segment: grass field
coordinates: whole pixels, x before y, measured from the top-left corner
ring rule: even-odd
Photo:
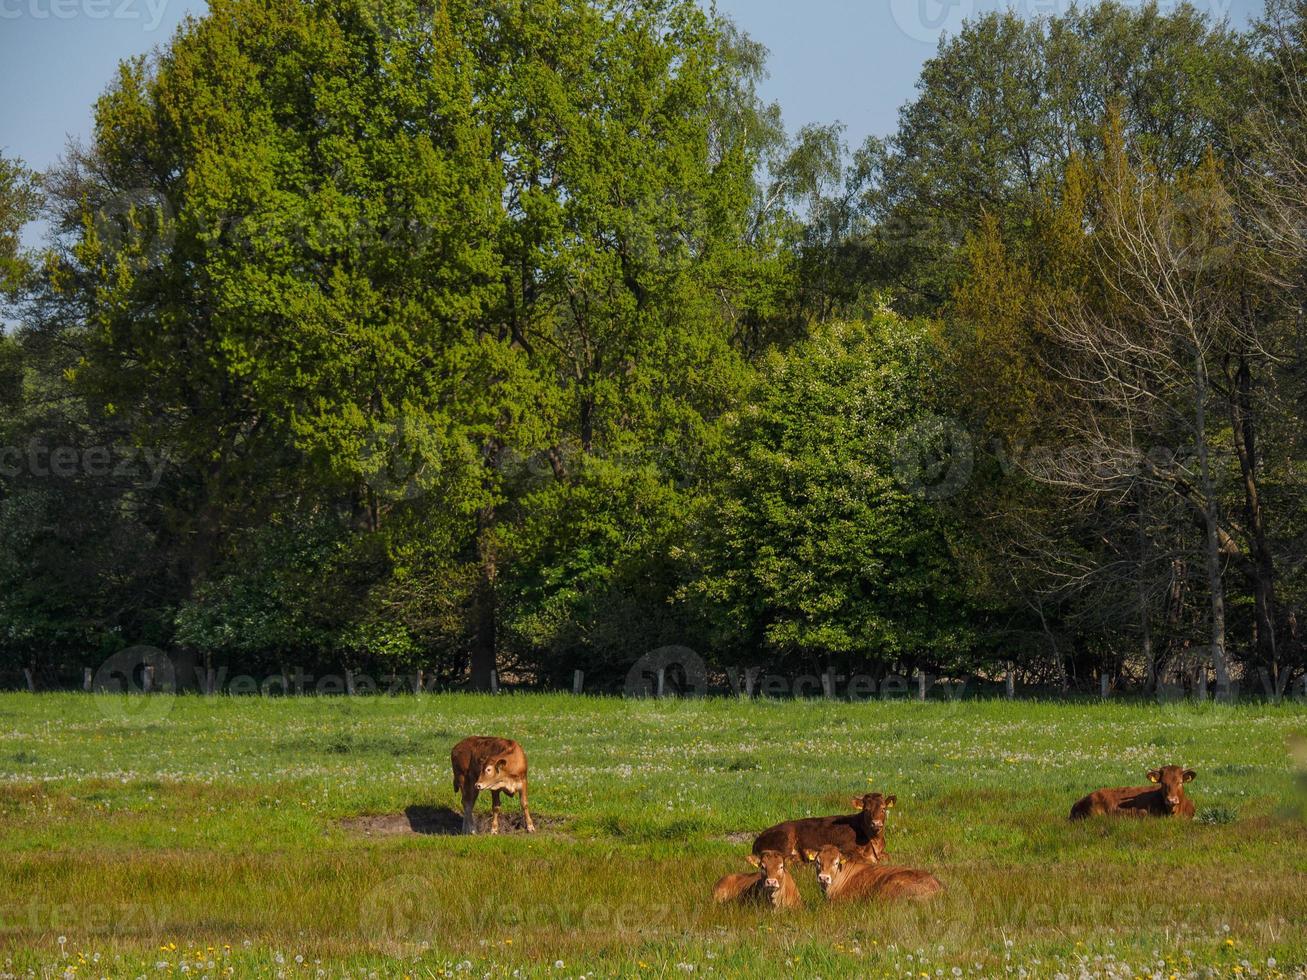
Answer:
[[[1307,976],[1307,826],[1285,739],[1307,729],[1307,707],[1029,703],[627,701],[564,696],[156,699],[146,708],[118,696],[0,694],[0,975],[75,976],[689,976]],[[844,811],[849,796],[869,788],[897,794],[887,830],[890,859],[931,869],[948,886],[944,896],[922,907],[825,907],[810,868],[798,876],[806,907],[793,913],[715,907],[707,900],[715,878],[745,866],[751,834],[782,818]],[[474,836],[402,832],[412,819],[427,832],[457,826],[447,750],[469,733],[512,735],[528,749],[537,835]],[[1065,820],[1072,801],[1092,787],[1141,783],[1145,769],[1171,761],[1193,767],[1199,820]]]

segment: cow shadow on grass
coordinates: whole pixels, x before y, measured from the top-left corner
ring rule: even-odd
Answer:
[[[449,806],[410,805],[402,813],[365,815],[343,819],[340,824],[344,830],[366,837],[415,836],[454,836],[462,834],[463,822],[462,811]],[[500,815],[500,834],[524,832],[523,823],[520,812],[511,812],[506,809]],[[490,813],[477,811],[475,815],[478,833],[489,835],[492,817]],[[557,820],[534,816],[538,830],[553,824]]]

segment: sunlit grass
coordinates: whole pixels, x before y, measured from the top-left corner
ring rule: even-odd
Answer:
[[[1284,741],[1307,728],[1307,707],[1008,703],[637,701],[544,696],[295,699],[177,698],[155,718],[112,696],[2,695],[0,707],[0,973],[91,976],[285,974],[289,976],[589,975],[1014,976],[1300,976],[1307,961],[1307,840]],[[711,905],[708,894],[718,875],[747,868],[748,835],[781,818],[844,810],[849,796],[868,787],[898,794],[887,832],[890,859],[929,868],[946,884],[946,894],[925,907],[824,907],[810,870],[798,875],[806,907],[790,915]],[[543,830],[533,837],[364,836],[344,824],[352,817],[454,805],[447,751],[458,738],[471,734],[512,734],[530,757],[532,808]],[[1065,820],[1073,800],[1095,786],[1139,783],[1146,769],[1171,761],[1199,770],[1190,792],[1205,821]]]

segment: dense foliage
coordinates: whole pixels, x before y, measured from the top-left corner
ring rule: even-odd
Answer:
[[[383,1],[217,0],[155,57],[125,63],[96,106],[93,137],[45,175],[0,158],[0,292],[10,300],[0,355],[0,674],[59,684],[133,643],[236,672],[424,670],[444,683],[568,683],[575,668],[612,687],[646,651],[689,645],[718,667],[749,663],[795,672],[968,674],[1015,661],[1031,680],[1086,686],[1099,674],[1142,685],[1211,665],[1215,682],[1264,675],[1283,688],[1304,670],[1298,611],[1305,604],[1301,309],[1307,221],[1306,10],[1275,0],[1253,30],[1241,34],[1183,4],[1171,11],[1106,3],[1033,20],[986,14],[940,44],[894,134],[848,153],[838,124],[785,134],[778,109],[757,97],[765,53],[728,21],[688,0]],[[43,207],[54,229],[45,250],[23,251],[17,235]]]

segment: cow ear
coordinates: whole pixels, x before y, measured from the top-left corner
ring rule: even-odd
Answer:
[[[1189,782],[1196,778],[1196,772],[1192,769],[1183,771],[1182,778],[1184,782]]]
[[[761,863],[758,855],[750,853],[746,858],[749,864],[756,868],[759,867]]]
[[[884,804],[886,808],[891,808],[895,805],[896,801],[896,795],[891,795],[885,798]]]
[[[813,850],[809,849],[804,852],[805,859],[809,862],[815,861],[817,856],[817,852]]]
[[[1148,780],[1153,783],[1159,783],[1161,780],[1161,774],[1159,770],[1152,770],[1147,773]]]
[[[501,758],[496,761],[495,766],[497,771],[502,771],[506,763],[505,759]]]
[[[863,809],[863,800],[859,797],[853,797],[850,802],[853,809],[858,810]]]

